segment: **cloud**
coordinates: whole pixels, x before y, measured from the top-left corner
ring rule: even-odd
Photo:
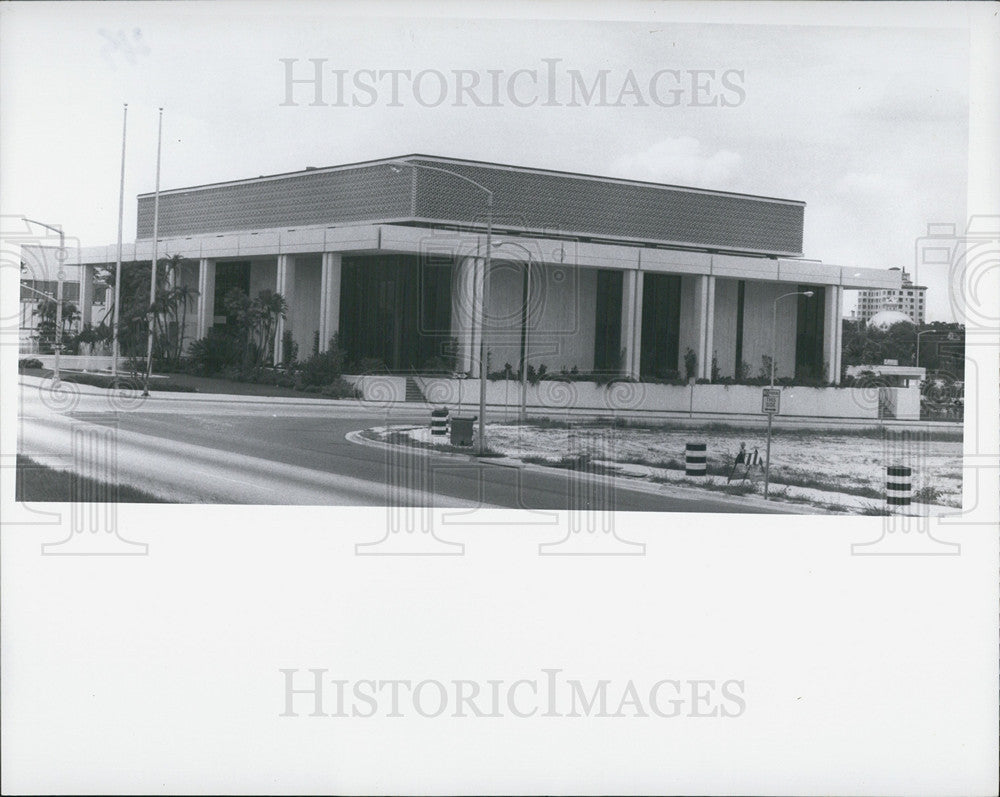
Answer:
[[[887,85],[876,101],[866,103],[852,112],[852,116],[866,124],[878,123],[895,126],[921,124],[937,125],[946,124],[968,126],[969,102],[967,94],[960,89],[914,81],[911,76],[896,73],[888,77]]]
[[[739,173],[743,157],[735,151],[722,149],[711,152],[696,139],[692,137],[664,138],[643,151],[620,158],[614,164],[615,172],[626,178],[707,188],[729,188]]]
[[[894,176],[882,173],[860,172],[849,172],[838,179],[834,185],[835,192],[839,195],[863,202],[897,202],[903,197],[906,187],[904,181]]]

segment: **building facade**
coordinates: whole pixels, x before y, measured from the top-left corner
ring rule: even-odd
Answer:
[[[54,250],[48,247],[35,249],[33,258],[30,254],[27,262],[23,264],[20,285],[19,322],[18,326],[19,350],[24,353],[36,353],[39,349],[39,327],[43,320],[41,304],[48,297],[54,300],[58,293],[58,281],[55,277],[58,267]],[[62,292],[64,308],[80,310],[83,266],[72,264],[65,267]],[[95,325],[106,319],[111,306],[108,297],[108,286],[99,280],[90,286],[88,317]],[[82,318],[76,315],[64,317],[64,330],[67,335],[79,332],[82,326]]]
[[[183,332],[192,341],[230,323],[223,298],[234,287],[253,297],[265,288],[283,294],[290,308],[276,335],[276,359],[281,361],[284,332],[289,330],[302,355],[326,348],[335,333],[350,362],[401,373],[421,372],[450,357],[457,371],[478,374],[481,334],[490,371],[519,370],[523,359],[532,366],[652,378],[686,375],[690,364],[700,378],[756,376],[766,367],[773,349],[778,375],[839,379],[843,290],[900,290],[900,272],[842,267],[802,258],[804,202],[420,155],[402,157],[160,192],[158,257],[183,257],[178,279],[197,290],[197,306]],[[115,266],[115,245],[80,249],[82,322],[95,324],[93,296],[101,274]],[[149,262],[152,255],[153,195],[139,195],[137,240],[124,248],[123,262]],[[486,274],[487,228],[492,232],[491,267]]]
[[[917,326],[925,324],[925,314],[926,286],[914,284],[905,269],[893,268],[889,270],[900,273],[901,283],[899,287],[862,290],[859,294],[856,310],[852,313],[852,319],[867,322],[881,311],[894,311],[903,313]]]

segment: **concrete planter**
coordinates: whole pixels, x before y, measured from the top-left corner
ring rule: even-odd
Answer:
[[[627,382],[616,382],[606,386],[590,382],[564,382],[556,380],[545,380],[527,387],[527,405],[533,411],[573,409],[600,412],[637,412],[702,413],[744,415],[760,415],[762,386],[697,384],[691,385],[667,385]],[[784,387],[782,391],[781,415],[789,416],[878,419],[878,391],[859,388]],[[460,403],[467,409],[479,404],[479,380],[417,377],[417,381],[429,403],[456,409]],[[486,404],[516,407],[520,405],[521,383],[503,380],[487,381]]]
[[[344,379],[359,389],[364,401],[387,406],[404,402],[406,391],[406,378],[397,376],[377,375],[343,375]]]

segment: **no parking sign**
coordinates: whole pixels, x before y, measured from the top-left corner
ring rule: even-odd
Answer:
[[[780,394],[781,392],[779,388],[764,388],[762,395],[762,407],[761,412],[768,415],[780,414]]]

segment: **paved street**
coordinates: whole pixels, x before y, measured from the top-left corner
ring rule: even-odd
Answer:
[[[349,432],[389,423],[426,422],[426,412],[404,406],[389,410],[346,402],[278,402],[258,399],[223,401],[156,393],[142,402],[123,401],[113,408],[106,392],[83,387],[64,407],[39,390],[37,379],[23,383],[20,452],[46,464],[73,464],[73,440],[117,427],[117,469],[119,480],[178,502],[366,506],[386,505],[394,495],[406,495],[401,503],[450,507],[497,507],[535,509],[598,508],[572,472],[536,468],[525,470],[462,458],[444,458],[416,452],[390,453],[388,449],[359,445],[345,439]],[[686,492],[640,489],[619,478],[614,484],[614,508],[625,511],[746,512],[738,502],[705,498]],[[91,468],[89,475],[98,475],[84,459],[75,467]]]

